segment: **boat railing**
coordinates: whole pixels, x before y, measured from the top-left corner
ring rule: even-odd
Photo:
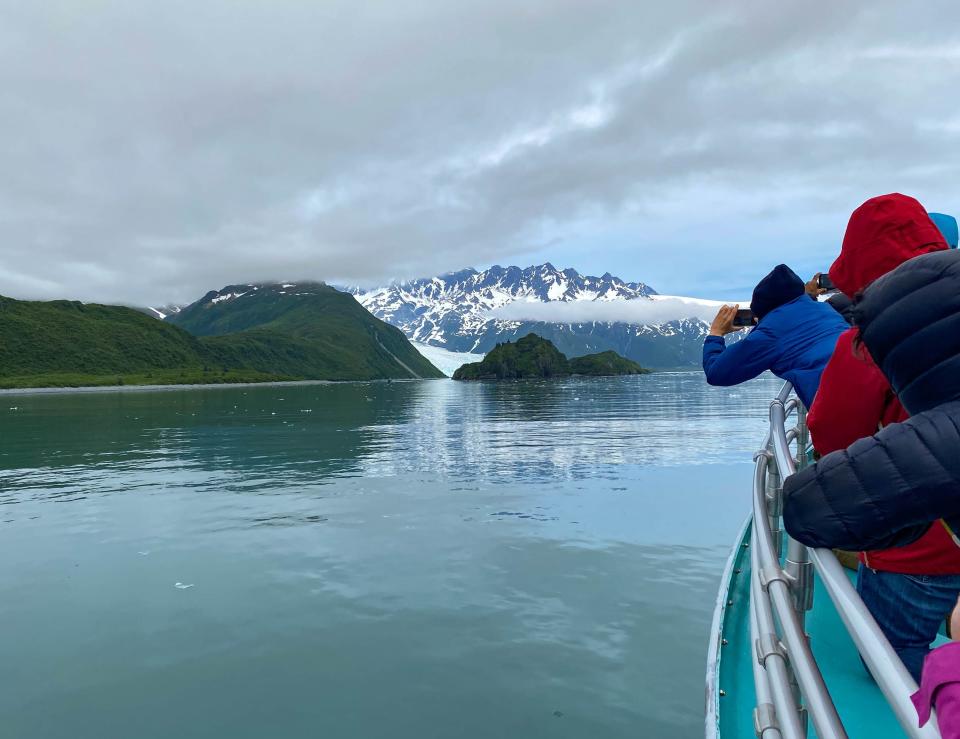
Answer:
[[[757,704],[754,710],[754,728],[759,739],[801,739],[807,736],[810,721],[819,739],[838,739],[848,736],[810,646],[805,629],[805,615],[813,606],[815,574],[840,616],[847,631],[908,738],[933,739],[940,736],[934,719],[921,729],[910,696],[918,688],[857,593],[832,550],[808,548],[782,532],[783,479],[808,464],[809,437],[804,406],[792,394],[792,386],[787,382],[770,405],[768,430],[762,449],[756,454],[753,493],[753,523],[751,530],[750,631],[754,649],[753,670]],[[796,418],[791,427],[787,428],[789,418]]]

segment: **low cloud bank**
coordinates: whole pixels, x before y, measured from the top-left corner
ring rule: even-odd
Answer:
[[[549,302],[518,301],[507,304],[490,312],[490,318],[514,321],[532,321],[552,323],[585,323],[594,322],[609,323],[618,322],[634,324],[658,324],[680,319],[695,318],[710,323],[724,302],[719,301],[671,296],[656,296],[652,299],[617,300],[613,301]],[[748,300],[739,303],[744,307],[750,304]]]

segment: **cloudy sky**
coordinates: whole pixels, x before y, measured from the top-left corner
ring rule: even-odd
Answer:
[[[240,281],[312,278],[368,284],[496,263],[551,263],[646,282],[663,293],[724,298],[749,294],[750,286],[779,260],[807,273],[830,264],[850,211],[870,195],[897,190],[916,195],[931,210],[960,212],[960,46],[956,3],[818,2],[506,0],[346,0],[66,0],[29,3],[0,0],[0,293],[20,297],[62,297],[141,304],[192,300],[213,288]]]

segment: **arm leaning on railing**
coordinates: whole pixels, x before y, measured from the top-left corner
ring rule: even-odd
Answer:
[[[787,495],[784,508],[785,523],[797,538],[809,545],[858,550],[886,549],[911,543],[926,533],[932,522],[960,514],[960,458],[956,453],[960,440],[956,421],[952,414],[937,409],[886,427],[872,437],[863,438],[847,448],[825,456],[814,469],[802,471],[784,485]]]

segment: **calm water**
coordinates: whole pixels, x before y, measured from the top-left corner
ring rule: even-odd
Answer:
[[[720,569],[749,502],[750,455],[762,434],[764,405],[780,386],[772,377],[730,390],[707,388],[699,374],[661,374],[635,378],[519,384],[459,384],[451,381],[78,394],[0,395],[0,737],[97,738],[428,737],[691,737],[700,732],[706,640]]]

